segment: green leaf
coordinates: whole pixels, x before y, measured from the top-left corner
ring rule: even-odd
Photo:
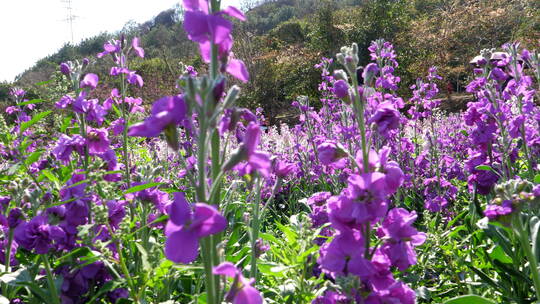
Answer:
[[[489,171],[493,171],[492,167],[491,167],[487,165],[480,165],[475,167],[476,170]]]
[[[55,265],[58,265],[63,262],[69,259],[74,259],[86,256],[92,255],[92,251],[87,247],[79,247],[75,249],[66,254],[59,258],[55,260]]]
[[[537,174],[534,178],[534,183],[536,184],[540,184],[540,174]]]
[[[276,244],[280,243],[279,242],[274,236],[267,233],[260,233],[259,235],[263,240]]]
[[[64,118],[61,126],[60,129],[62,133],[66,133],[67,128],[71,126],[72,117],[68,116]]]
[[[496,303],[492,301],[477,295],[464,295],[466,296],[462,296],[456,297],[445,302],[443,303],[446,304],[494,304]]]
[[[496,245],[498,246],[494,246],[491,250],[488,251],[489,255],[492,259],[494,259],[498,260],[503,263],[512,263],[512,259],[507,255],[501,247],[501,246]]]
[[[140,185],[134,186],[130,188],[123,192],[124,195],[127,194],[136,192],[161,185],[164,183],[154,182],[152,183],[148,183]]]
[[[31,100],[25,101],[18,104],[16,105],[18,106],[22,106],[30,104],[34,104],[46,102],[44,100],[40,99],[33,99]]]
[[[289,243],[296,243],[297,239],[297,235],[293,230],[288,227],[283,225],[278,222],[276,222],[278,229],[284,233]]]
[[[258,263],[257,265],[259,270],[261,273],[269,276],[278,277],[285,277],[286,274],[285,271],[290,268],[290,267],[273,263]]]
[[[46,112],[42,112],[35,115],[34,116],[30,121],[24,122],[21,125],[20,131],[21,133],[47,116],[51,113],[53,112],[51,111],[44,111]]]
[[[534,216],[530,219],[529,225],[530,224],[531,235],[532,245],[533,252],[538,260],[540,260],[540,232],[539,234],[540,228],[540,220],[538,217]]]
[[[20,282],[19,285],[23,285],[28,287],[34,295],[40,299],[44,303],[48,303],[52,302],[50,298],[40,287],[40,286],[33,282]]]
[[[144,271],[148,272],[151,270],[151,266],[149,262],[148,261],[148,256],[147,252],[144,247],[140,244],[139,243],[135,243],[135,245],[139,251],[141,255],[141,257],[143,268]]]
[[[102,295],[108,292],[121,286],[122,286],[123,282],[121,281],[112,280],[110,281],[109,281],[99,288],[99,289],[92,299],[88,302],[91,303],[97,303],[97,299]]]
[[[42,170],[41,173],[42,174],[46,177],[57,186],[58,189],[60,182],[60,181],[50,170],[44,169],[46,170]]]
[[[468,265],[467,266],[474,272],[485,282],[492,286],[496,289],[498,289],[500,288],[499,284],[492,279],[486,274],[482,271],[472,266]]]
[[[487,228],[483,230],[496,244],[501,246],[501,247],[504,251],[509,257],[514,258],[513,246],[510,240],[507,236],[506,234],[507,234],[503,228],[496,226],[492,224],[489,224]]]
[[[40,157],[42,155],[43,151],[35,151],[28,156],[26,160],[24,160],[24,161],[26,165],[30,165],[37,161]]]
[[[52,80],[51,78],[50,80],[42,81],[35,84],[35,85],[40,86],[50,83]]]

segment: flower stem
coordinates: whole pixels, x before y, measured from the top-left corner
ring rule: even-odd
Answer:
[[[60,304],[59,299],[58,292],[57,292],[50,266],[48,259],[48,254],[42,254],[41,257],[45,267],[47,280],[50,292],[51,292],[51,298],[53,302],[53,303]]]
[[[256,184],[255,196],[253,199],[253,217],[251,223],[251,262],[250,277],[256,279],[257,275],[257,241],[259,234],[260,224],[260,220],[259,216],[260,212],[260,201],[261,187],[261,183],[260,179],[257,179]]]
[[[516,221],[518,232],[520,242],[523,249],[528,260],[532,278],[533,278],[534,287],[537,301],[540,301],[540,277],[538,269],[538,263],[536,257],[532,251],[527,230],[523,225],[521,215],[516,215],[517,219]]]
[[[364,173],[369,172],[369,153],[367,145],[365,124],[364,117],[364,106],[363,102],[360,97],[358,90],[359,86],[358,83],[358,79],[356,73],[351,73],[353,88],[354,101],[353,103],[355,110],[357,118],[358,126],[360,131],[361,139],[361,144],[363,159],[363,169]]]
[[[9,272],[10,265],[11,249],[14,237],[14,230],[10,228],[9,232],[8,241],[6,250],[5,261],[5,273]],[[8,285],[7,283],[3,283],[2,286],[2,294],[7,295]]]

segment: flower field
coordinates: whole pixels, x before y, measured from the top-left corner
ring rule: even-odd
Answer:
[[[351,304],[445,303],[449,304],[540,303],[540,289],[540,54],[513,42],[496,49],[483,49],[471,62],[471,80],[465,90],[474,97],[465,111],[454,113],[443,112],[438,67],[431,67],[415,81],[407,97],[400,96],[399,53],[388,40],[377,39],[366,50],[351,42],[332,58],[324,58],[312,68],[320,71],[319,100],[299,95],[289,106],[298,115],[295,123],[268,126],[264,110],[238,107],[236,102],[251,77],[244,62],[233,53],[233,25],[246,19],[241,10],[214,0],[183,0],[183,27],[189,39],[197,44],[205,69],[197,71],[192,65],[179,72],[175,95],[161,97],[146,108],[141,97],[128,95],[131,87],[143,92],[145,80],[131,65],[133,59],[146,57],[140,38],[122,35],[106,43],[96,57],[64,62],[58,68],[69,85],[58,100],[28,99],[25,90],[15,87],[10,91],[12,103],[0,117],[0,303],[225,303],[244,304],[279,303]],[[97,60],[110,63],[109,83],[88,70]],[[99,88],[110,88],[110,96],[102,101],[94,96]],[[369,53],[371,63],[359,67],[359,53]]]

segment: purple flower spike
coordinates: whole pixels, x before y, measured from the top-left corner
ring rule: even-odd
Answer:
[[[181,123],[186,117],[187,108],[184,99],[180,96],[167,96],[158,100],[153,104],[152,109],[151,116],[145,119],[145,121],[140,123],[135,124],[130,127],[128,133],[130,136],[149,137],[153,137],[157,136],[168,126],[175,126]]]
[[[186,264],[192,262],[197,258],[199,245],[199,239],[222,231],[227,227],[227,220],[212,206],[200,203],[195,204],[193,211],[182,193],[175,193],[174,202],[170,205],[169,214],[170,218],[165,229],[165,234],[167,238],[165,245],[165,254],[168,259],[176,263],[182,263]]]
[[[225,262],[213,268],[213,274],[226,276],[234,279],[233,285],[230,289],[226,296],[226,300],[235,304],[261,304],[263,300],[261,295],[259,291],[253,287],[254,279],[249,280],[244,277],[239,269],[230,262]]]
[[[99,79],[99,78],[96,74],[90,73],[84,76],[83,80],[81,80],[80,85],[81,88],[86,88],[95,89],[97,86]]]
[[[132,41],[132,45],[133,49],[137,55],[138,56],[142,58],[144,58],[144,49],[139,46],[139,39],[138,37],[134,37]]]

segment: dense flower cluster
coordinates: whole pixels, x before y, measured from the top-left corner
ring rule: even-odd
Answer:
[[[265,126],[261,108],[253,111],[234,106],[240,88],[230,84],[225,72],[242,82],[250,81],[245,64],[233,55],[233,18],[243,22],[246,16],[235,7],[220,8],[220,1],[183,0],[184,13],[183,26],[189,39],[198,44],[203,61],[210,64],[207,75],[185,65],[177,84],[178,93],[156,99],[147,115],[141,98],[128,96],[128,86],[144,87],[143,77],[130,68],[129,58],[146,56],[138,37],[110,39],[96,57],[113,61],[109,73],[120,86],[112,89],[104,101],[94,97],[106,78],[92,72],[92,59],[60,63],[58,75],[69,82],[72,90],[55,102],[59,132],[40,131],[35,124],[52,112],[35,112],[37,101],[27,100],[25,91],[15,87],[9,93],[14,102],[5,111],[12,125],[5,130],[0,147],[2,189],[0,195],[0,269],[6,270],[0,281],[1,294],[13,303],[22,303],[20,292],[49,303],[119,302],[128,299],[133,302],[157,301],[260,304],[265,296],[278,296],[272,280],[288,279],[283,288],[291,285],[286,271],[302,267],[302,296],[299,302],[353,304],[416,303],[416,292],[405,283],[406,272],[417,263],[417,248],[429,241],[420,220],[431,219],[434,226],[450,223],[459,210],[456,201],[471,196],[469,209],[484,225],[496,224],[520,246],[513,249],[526,266],[535,269],[533,230],[539,225],[535,207],[539,200],[540,109],[536,103],[540,56],[515,44],[504,45],[503,52],[485,50],[473,60],[475,77],[466,88],[474,97],[463,114],[443,114],[439,88],[442,78],[434,66],[412,86],[409,100],[400,97],[397,54],[392,44],[381,39],[370,43],[368,64],[361,68],[358,46],[344,47],[335,59],[344,69],[331,71],[335,60],[326,57],[314,67],[321,70],[320,109],[306,96],[298,96],[291,104],[299,113],[297,125]],[[281,253],[272,248],[281,241],[269,229],[277,225],[291,246]],[[296,232],[281,223],[284,214],[305,215],[307,225],[295,218]],[[540,279],[534,270],[529,274],[540,288]],[[286,251],[295,256],[290,261],[279,255]],[[300,243],[313,245],[310,249],[295,246]],[[304,230],[316,231],[307,237]]]

